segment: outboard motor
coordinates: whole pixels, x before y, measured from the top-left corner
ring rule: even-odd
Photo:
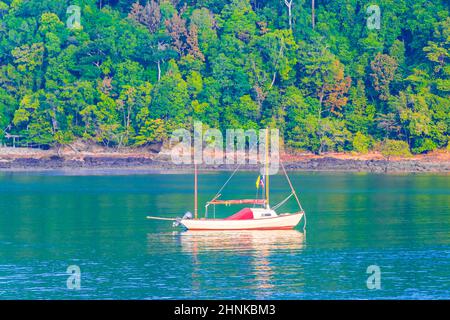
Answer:
[[[192,219],[193,217],[192,213],[188,211],[188,212],[185,213],[182,218],[179,217],[175,219],[177,220],[173,222],[173,227],[176,227],[180,225],[181,221],[181,220],[188,219]]]

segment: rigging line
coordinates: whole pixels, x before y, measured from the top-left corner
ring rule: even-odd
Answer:
[[[228,179],[216,194],[214,197],[215,198],[217,198],[220,194],[221,192],[224,188],[229,182],[234,175],[240,167],[242,163],[241,162],[230,176]]]
[[[274,210],[278,209],[281,206],[293,196],[293,194],[292,192],[289,196],[273,207],[271,208]]]
[[[295,189],[294,189],[290,179],[289,176],[288,176],[282,161],[280,158],[280,163],[284,173],[286,177],[293,194],[298,204],[301,211],[304,211],[299,200],[297,195]]]
[[[289,177],[282,162],[280,158],[280,163],[284,173],[290,186],[293,193],[300,208],[300,209],[303,213],[303,222],[304,220],[303,230],[306,236],[306,228],[307,222],[306,213],[303,209],[296,193],[294,188],[293,187]]]
[[[306,214],[304,211],[303,217],[304,221],[303,230],[306,236],[306,229],[307,221]]]
[[[257,188],[256,192],[255,199],[259,199],[259,188]],[[254,203],[253,206],[254,209],[256,207],[256,203]]]

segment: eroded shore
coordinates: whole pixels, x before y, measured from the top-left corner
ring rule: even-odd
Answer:
[[[27,171],[50,170],[65,170],[69,171],[84,170],[126,170],[158,172],[164,173],[188,171],[192,169],[192,165],[178,165],[172,162],[169,155],[162,153],[154,153],[143,150],[127,150],[119,152],[73,152],[67,151],[62,153],[51,150],[44,150],[9,148],[0,148],[0,171]],[[325,171],[394,173],[399,172],[441,172],[446,173],[450,172],[450,153],[441,152],[432,155],[401,158],[386,159],[378,154],[363,155],[345,154],[329,154],[320,156],[308,154],[283,154],[282,158],[286,168],[293,171]],[[237,165],[201,165],[199,169],[208,170],[234,170]],[[256,165],[241,165],[241,169],[254,170]]]

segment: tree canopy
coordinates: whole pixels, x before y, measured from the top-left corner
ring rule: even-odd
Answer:
[[[450,3],[445,0],[378,0],[380,27],[370,27],[367,21],[372,13],[367,10],[373,3],[367,0],[317,1],[295,0],[201,0],[195,1],[173,0],[0,0],[0,142],[9,143],[8,135],[18,135],[23,146],[58,147],[78,139],[111,147],[138,146],[166,140],[174,128],[191,128],[193,120],[201,120],[206,126],[220,129],[277,127],[286,146],[318,153],[330,151],[346,151],[367,152],[380,142],[409,149],[413,154],[448,147],[450,136]]]

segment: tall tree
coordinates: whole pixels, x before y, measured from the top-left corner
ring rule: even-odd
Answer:
[[[174,48],[181,55],[179,56],[183,55],[187,47],[186,43],[186,39],[188,36],[186,25],[186,21],[179,16],[178,13],[175,13],[170,20],[166,20],[165,24],[170,36],[171,36]]]
[[[284,0],[284,4],[286,5],[288,12],[288,17],[289,27],[292,31],[292,8],[293,0]]]
[[[393,58],[388,55],[379,53],[375,57],[375,59],[371,63],[372,74],[370,74],[374,88],[379,95],[380,100],[388,100],[390,96],[390,83],[394,78],[398,65],[397,61]]]
[[[152,0],[147,2],[145,6],[140,5],[139,2],[134,3],[128,16],[134,20],[146,26],[150,33],[155,33],[159,29],[161,22],[161,13],[159,4],[156,1]]]

